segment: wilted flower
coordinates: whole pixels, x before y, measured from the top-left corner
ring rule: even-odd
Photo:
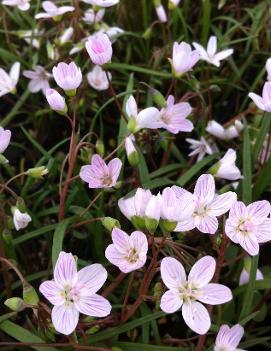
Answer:
[[[198,161],[202,160],[206,154],[211,155],[218,151],[218,150],[215,144],[210,145],[204,137],[201,137],[200,140],[190,139],[192,138],[188,138],[184,139],[191,145],[189,147],[192,151],[187,155],[191,157],[192,156],[198,155],[197,160]]]
[[[67,44],[65,43],[69,42],[73,35],[74,31],[73,27],[69,27],[63,31],[62,34],[59,39],[59,44],[62,45]]]
[[[221,160],[213,166],[212,167],[210,171],[215,177],[230,180],[235,180],[240,179],[242,178],[241,173],[239,169],[236,165],[236,151],[232,149],[228,149],[228,150]]]
[[[7,148],[10,142],[11,136],[11,131],[9,130],[4,130],[0,125],[0,154],[4,153],[4,152]]]
[[[127,157],[130,164],[130,165],[135,166],[138,164],[139,160],[139,156],[134,144],[135,139],[133,135],[129,135],[129,136],[125,138],[125,148]]]
[[[238,345],[240,342],[244,334],[244,329],[241,325],[237,324],[230,328],[230,327],[226,325],[222,325],[220,328],[216,338],[214,349],[214,351],[247,351],[245,350],[237,349]]]
[[[111,60],[113,51],[111,42],[109,38],[106,34],[102,33],[97,33],[89,38],[85,45],[85,46],[90,57],[93,63],[97,65],[103,65],[110,62]]]
[[[46,92],[46,97],[47,101],[51,108],[51,109],[64,114],[67,112],[67,106],[64,97],[59,94],[56,90],[52,89],[47,89]]]
[[[30,81],[28,84],[28,88],[30,92],[35,93],[40,91],[40,90],[45,94],[46,94],[46,90],[50,88],[49,83],[49,79],[53,76],[47,72],[42,66],[38,65],[36,65],[33,71],[29,70],[26,70],[22,72],[25,77],[30,79]]]
[[[158,109],[154,107],[149,107],[144,109],[138,113],[138,109],[137,104],[133,96],[130,96],[127,101],[126,103],[125,110],[126,108],[126,113],[129,119],[128,125],[128,129],[133,133],[137,132],[138,131],[143,128],[156,129],[161,127],[162,125],[161,119],[160,117],[160,113]]]
[[[147,258],[148,244],[147,238],[145,234],[139,231],[134,231],[130,236],[126,233],[120,229],[114,228],[112,232],[112,238],[113,244],[111,244],[106,248],[105,255],[108,260],[113,264],[117,266],[122,272],[127,273],[137,270],[144,266]]]
[[[167,107],[161,109],[160,113],[160,117],[162,122],[163,123],[161,127],[166,129],[170,132],[176,134],[179,132],[190,132],[193,130],[193,126],[192,122],[187,119],[187,118],[192,111],[191,105],[186,102],[181,102],[174,105],[174,98],[171,94],[167,100]]]
[[[232,192],[227,192],[218,196],[215,192],[215,184],[214,177],[208,174],[202,174],[198,179],[195,186],[194,193],[195,210],[194,211],[190,218],[180,221],[176,227],[175,231],[187,231],[192,229],[196,227],[200,231],[204,233],[214,234],[218,228],[218,221],[216,217],[220,216],[226,213],[236,201],[237,197],[236,193]],[[189,193],[184,189],[177,186],[173,186],[173,190],[174,190],[177,196],[181,197],[185,193]]]
[[[97,11],[92,10],[94,9],[89,9],[86,11],[85,11],[83,19],[85,22],[90,24],[97,23],[101,21],[105,13],[105,9],[103,8],[102,8]]]
[[[191,70],[195,64],[199,61],[200,57],[200,53],[196,50],[192,50],[190,45],[183,41],[179,45],[176,41],[173,46],[172,59],[170,59],[171,65],[172,65],[173,73],[178,77],[179,77],[183,74]]]
[[[221,51],[217,53],[217,37],[212,35],[209,39],[207,46],[207,50],[201,45],[197,43],[194,42],[193,45],[198,52],[200,53],[200,59],[210,63],[217,67],[221,66],[220,65],[220,61],[223,60],[233,54],[233,49],[229,49]]]
[[[39,290],[54,306],[52,310],[52,322],[56,330],[61,333],[67,335],[71,334],[75,329],[79,320],[79,313],[93,317],[104,317],[110,314],[111,310],[111,306],[108,300],[96,293],[103,285],[107,278],[107,272],[103,266],[99,264],[93,264],[83,268],[77,272],[76,261],[71,253],[66,253],[62,251],[60,253],[54,269],[54,280],[47,280],[41,284]]]
[[[14,208],[13,211],[13,222],[16,230],[18,231],[27,227],[27,226],[32,220],[30,216],[27,212],[23,212],[23,214],[18,208]]]
[[[15,93],[16,91],[16,86],[18,82],[20,73],[20,64],[19,62],[15,62],[12,66],[8,75],[1,67],[0,70],[0,97],[6,94],[11,93]]]
[[[8,6],[12,6],[17,7],[22,11],[27,11],[30,7],[30,0],[2,0],[2,4]]]
[[[160,0],[154,0],[155,7],[156,13],[158,18],[161,23],[166,23],[167,21],[167,15],[164,7],[161,3]]]
[[[81,0],[84,2],[88,4],[90,4],[94,6],[101,7],[110,7],[115,5],[119,3],[119,0]]]
[[[229,213],[229,217],[226,222],[225,227],[225,233],[234,243],[239,244],[252,256],[259,254],[259,243],[264,243],[271,240],[271,220],[269,217],[271,209],[270,202],[263,200],[254,202],[247,206],[241,201],[236,202],[231,208]]]
[[[207,310],[202,304],[201,302],[212,305],[217,305],[225,303],[232,299],[232,294],[229,288],[221,284],[209,283],[214,275],[216,264],[216,262],[214,258],[210,256],[204,256],[193,265],[187,279],[183,265],[174,258],[168,257],[164,258],[161,263],[161,272],[162,280],[169,290],[165,292],[161,299],[160,308],[167,313],[173,313],[182,308],[182,315],[187,326],[197,333],[203,335],[209,330],[211,323],[209,314]]]
[[[95,65],[93,69],[87,75],[87,79],[90,86],[99,91],[107,90],[109,86],[109,84],[107,76],[105,71],[99,65]],[[111,73],[109,71],[108,74],[109,79],[113,78],[112,77]]]
[[[257,107],[264,111],[269,112],[271,112],[271,82],[266,82],[264,85],[262,93],[262,96],[260,96],[252,92],[247,95],[253,100]]]
[[[45,12],[39,13],[35,15],[36,20],[37,19],[46,18],[52,18],[57,19],[67,12],[72,12],[74,11],[74,7],[72,6],[64,6],[58,7],[51,1],[43,1],[42,3],[42,7]]]
[[[75,63],[73,62],[67,64],[61,61],[58,65],[53,68],[53,75],[55,80],[59,87],[61,87],[68,95],[72,93],[72,95],[74,95],[77,88],[78,88],[82,81],[82,76],[81,69],[77,67]]]
[[[209,121],[207,126],[206,129],[207,132],[216,137],[223,140],[229,140],[238,137],[240,132],[243,128],[243,123],[237,120],[235,121],[234,125],[225,128],[220,124],[213,120]]]
[[[83,181],[87,182],[90,188],[108,188],[113,187],[116,185],[120,172],[122,164],[121,160],[119,158],[115,158],[106,165],[103,159],[97,154],[92,156],[91,165],[82,166],[80,172],[80,177]]]

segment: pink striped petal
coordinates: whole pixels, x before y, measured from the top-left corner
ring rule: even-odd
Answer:
[[[207,202],[208,202],[212,201],[215,195],[215,185],[214,178],[212,175],[206,174],[202,174],[198,179],[196,183],[194,193],[200,201]]]
[[[118,179],[122,165],[122,163],[120,159],[119,158],[115,158],[109,162],[108,165],[109,174],[111,175],[112,181],[112,185],[113,187],[116,183]]]
[[[253,223],[255,224],[259,224],[264,221],[271,211],[271,207],[269,202],[265,200],[261,200],[263,201],[258,201],[254,202],[247,206],[248,215],[251,217]]]
[[[61,289],[53,280],[49,280],[44,282],[40,285],[39,290],[46,298],[50,303],[54,305],[59,305],[57,306],[64,304],[65,300],[61,294],[63,291],[64,293],[64,288]]]
[[[92,294],[94,295],[80,297],[80,300],[76,302],[75,303],[76,308],[82,313],[89,316],[96,317],[104,317],[109,315],[111,311],[111,305],[108,300],[101,296],[96,294]]]
[[[270,241],[271,241],[271,219],[269,218],[265,220],[262,223],[257,226],[257,231],[256,236],[259,243],[264,243]]]
[[[210,283],[200,289],[201,296],[197,297],[198,302],[199,301],[208,304],[213,305],[217,305],[225,303],[231,300],[232,300],[232,294],[231,290],[227,287],[221,284]]]
[[[219,216],[225,213],[230,209],[234,202],[236,202],[237,198],[237,197],[236,193],[232,192],[227,192],[224,194],[215,196],[214,199],[208,208],[208,212],[210,216]]]
[[[216,266],[216,262],[214,258],[210,256],[205,256],[197,261],[192,267],[188,276],[188,281],[192,283],[197,287],[200,288],[208,284],[212,278],[214,274]]]
[[[182,284],[186,279],[186,274],[183,265],[178,261],[174,258],[168,257],[166,257],[162,260],[160,269],[161,273],[162,279],[165,285],[170,289],[178,292],[180,287]]]
[[[71,334],[75,329],[78,323],[79,317],[79,312],[76,308],[73,303],[66,303],[66,304],[59,306],[54,306],[52,310],[52,322],[56,330],[57,331],[62,334],[67,335]]]
[[[67,285],[72,286],[77,280],[77,269],[74,257],[71,253],[67,253],[62,251],[60,253],[54,269],[54,278],[57,284],[58,284],[64,287]]]
[[[160,304],[161,309],[166,313],[173,313],[180,309],[183,303],[183,301],[179,293],[171,290],[167,290],[162,296]]]
[[[203,233],[213,234],[217,231],[218,227],[218,221],[216,217],[207,215],[203,215],[205,216],[195,216],[194,219],[195,227],[196,225],[197,229]]]
[[[107,278],[107,272],[105,268],[100,264],[93,264],[86,267],[85,267],[78,272],[78,283],[88,295],[91,295],[95,293],[99,290],[101,289]]]

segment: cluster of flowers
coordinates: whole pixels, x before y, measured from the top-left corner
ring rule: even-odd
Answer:
[[[196,228],[201,233],[214,235],[219,229],[218,217],[229,213],[224,226],[221,230],[232,242],[240,245],[250,256],[259,254],[259,244],[271,241],[271,207],[268,201],[259,201],[246,205],[237,199],[236,193],[231,191],[220,194],[216,194],[214,177],[232,180],[242,179],[241,173],[236,164],[236,152],[232,149],[228,149],[223,158],[211,167],[210,174],[203,174],[197,180],[193,193],[179,186],[168,187],[155,195],[149,190],[138,188],[133,196],[119,199],[118,205],[123,215],[131,221],[136,230],[129,235],[116,226],[112,230],[112,243],[105,250],[106,259],[125,273],[142,269],[146,262],[149,244],[148,239],[160,228],[164,236],[172,232],[186,232]],[[106,298],[97,294],[107,279],[107,272],[101,264],[93,264],[84,268],[77,272],[76,259],[71,253],[61,252],[54,268],[54,280],[46,281],[41,284],[40,291],[54,306],[52,310],[52,321],[56,330],[67,335],[74,331],[78,323],[80,313],[94,317],[105,317],[111,313],[111,305]],[[173,257],[162,258],[160,269],[163,282],[168,290],[161,296],[160,307],[165,313],[173,313],[181,309],[184,321],[195,333],[204,334],[209,330],[211,323],[208,311],[202,304],[215,305],[226,303],[232,299],[231,289],[221,284],[210,282],[215,274],[216,262],[212,256],[204,256],[195,263],[187,276],[183,265]],[[192,111],[191,105],[187,101],[176,102],[173,96],[169,95],[166,101],[159,92],[154,91],[159,101],[159,109],[152,106],[139,111],[135,98],[131,95],[126,101],[125,112],[129,134],[125,138],[126,153],[131,164],[135,162],[137,152],[135,143],[137,133],[142,129],[164,129],[171,133],[188,132],[193,131],[193,124],[188,118]],[[50,73],[38,65],[31,71],[24,71],[24,76],[30,79],[28,87],[31,92],[43,91],[52,110],[67,116],[68,107],[64,96],[49,86],[49,80],[53,77],[58,87],[62,89],[69,98],[75,95],[83,79],[81,69],[73,62],[60,62]],[[217,38],[211,35],[206,49],[198,43],[193,43],[194,49],[186,42],[174,43],[170,61],[174,78],[179,78],[192,69],[200,59],[218,67],[222,60],[233,54],[233,50],[229,49],[217,52]],[[89,84],[97,90],[107,90],[111,83],[111,74],[106,69],[112,58],[113,51],[109,33],[102,30],[84,40],[85,47],[94,66],[87,76]],[[94,154],[91,160],[91,164],[83,166],[80,171],[80,178],[91,188],[110,188],[116,186],[123,162],[118,158],[114,158],[107,164],[100,155]],[[224,324],[217,335],[215,350],[236,349],[244,333],[243,329],[239,324],[230,328]],[[238,119],[232,126],[224,127],[215,121],[209,121],[206,130],[211,136],[225,141],[238,137],[244,126]],[[20,75],[20,64],[15,62],[9,74],[0,69],[0,96],[9,93],[14,93]],[[95,6],[86,12],[84,20],[94,23],[101,21],[105,8],[117,4],[119,0],[82,0]],[[36,19],[52,18],[58,22],[64,14],[76,10],[71,6],[58,7],[50,1],[44,1],[42,5],[44,12],[36,15]],[[192,150],[190,156],[198,155],[198,160],[202,159],[206,153],[211,154],[218,151],[217,144],[202,137],[200,141],[187,138]],[[260,109],[271,112],[271,83],[267,82],[264,86],[262,98],[252,93],[248,94]],[[31,220],[30,214],[15,207],[13,211],[14,226],[18,230],[26,227]],[[0,161],[7,162],[3,155],[10,142],[11,132],[0,127]],[[2,3],[9,6],[16,6],[24,12],[30,8],[30,0],[3,0]],[[168,19],[160,1],[155,1],[156,12],[162,23]],[[246,283],[249,275],[249,269],[244,268],[240,278],[240,284]],[[63,41],[69,39],[73,32],[70,28],[64,35]],[[267,66],[269,81],[271,74],[271,63],[268,59]],[[39,176],[46,174],[47,170],[43,168],[38,171]],[[171,8],[178,5],[179,1],[171,0]],[[258,270],[256,279],[262,279],[262,274]]]

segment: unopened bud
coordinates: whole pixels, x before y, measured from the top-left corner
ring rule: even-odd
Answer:
[[[37,305],[39,301],[39,298],[37,293],[33,286],[30,285],[30,284],[26,284],[28,285],[23,286],[23,300],[28,304],[33,305]]]
[[[121,226],[118,220],[111,217],[104,217],[101,222],[104,227],[111,233],[111,232],[113,229],[114,228],[121,228]]]
[[[8,299],[3,303],[7,306],[7,307],[11,309],[12,311],[19,312],[23,311],[26,307],[26,305],[22,298],[17,297],[13,297]]]
[[[33,178],[39,179],[44,178],[42,177],[48,174],[48,170],[45,166],[41,166],[39,167],[31,168],[27,170],[26,174]]]
[[[0,166],[2,164],[3,165],[9,163],[9,161],[4,155],[0,154]]]
[[[167,107],[167,103],[166,100],[162,94],[156,89],[153,89],[153,87],[150,91],[154,102],[160,107]]]
[[[97,153],[102,157],[104,156],[105,150],[104,143],[99,139],[98,139],[95,146],[96,146]]]
[[[27,209],[25,203],[24,199],[20,197],[18,197],[16,203],[16,207],[12,207],[11,210],[12,214],[14,214],[14,212],[16,209],[17,207],[22,213],[26,212]]]
[[[152,26],[148,27],[150,28],[147,28],[145,32],[143,33],[142,38],[146,40],[150,39],[150,38],[152,34]]]

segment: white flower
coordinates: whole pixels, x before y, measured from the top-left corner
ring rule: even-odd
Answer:
[[[220,65],[220,61],[228,57],[233,54],[233,49],[229,49],[221,51],[217,53],[217,40],[216,36],[211,36],[209,39],[207,46],[207,50],[201,45],[197,43],[194,42],[193,45],[198,51],[200,54],[200,59],[210,63],[217,67],[221,66]]]
[[[65,43],[69,42],[73,35],[74,31],[73,27],[68,27],[68,28],[64,30],[60,38],[59,39],[59,43],[60,45],[64,45]]]
[[[236,160],[236,151],[232,149],[229,149],[221,160],[217,163],[217,167],[218,167],[213,175],[218,178],[220,178],[230,180],[235,180],[240,179],[242,178],[241,173],[239,169],[235,164]],[[214,169],[217,168],[215,164]]]
[[[8,75],[1,67],[0,70],[0,96],[2,96],[9,93],[14,93],[16,90],[16,86],[18,82],[19,78],[20,70],[20,64],[19,62],[15,62],[12,66]]]
[[[93,9],[89,9],[86,11],[85,11],[83,19],[86,23],[90,24],[97,23],[101,21],[105,13],[105,9],[103,8],[98,11],[94,11]]]
[[[47,72],[42,66],[38,65],[36,65],[33,71],[29,70],[23,71],[23,74],[25,77],[30,79],[28,86],[29,91],[33,93],[39,92],[41,90],[45,96],[46,90],[50,88],[49,83],[49,78],[53,76]]]
[[[269,58],[266,62],[267,78],[268,81],[271,81],[271,58]]]
[[[3,0],[2,3],[3,5],[10,6],[14,6],[18,7],[21,11],[27,11],[30,7],[30,0]]]
[[[23,214],[17,207],[14,211],[13,216],[13,222],[15,227],[17,231],[26,227],[27,227],[28,223],[32,221],[32,220],[28,213],[24,212]]]
[[[216,137],[223,140],[229,140],[238,137],[240,132],[243,128],[243,124],[239,121],[235,121],[234,125],[233,125],[229,127],[225,128],[220,124],[214,120],[210,121],[209,121],[207,126],[206,129],[207,132]]]
[[[84,2],[88,4],[89,4],[99,7],[110,7],[115,5],[119,3],[119,0],[81,0]]]
[[[161,4],[155,7],[155,8],[157,16],[160,22],[163,23],[167,22],[167,15],[165,11],[164,6]]]
[[[39,31],[35,29],[36,30],[28,30],[24,31],[24,30],[17,31],[19,38],[23,38],[28,44],[33,46],[35,48],[40,48],[40,38],[43,36],[44,32],[45,31]]]
[[[95,65],[93,69],[87,75],[87,79],[90,86],[99,91],[106,90],[108,89],[109,85],[109,83],[105,72],[99,65]],[[111,80],[111,73],[108,72],[108,75]]]
[[[187,155],[189,156],[192,157],[190,156],[198,155],[197,160],[198,161],[202,160],[206,154],[210,155],[213,154],[218,151],[218,150],[215,144],[211,145],[210,145],[204,137],[201,137],[200,140],[190,139],[192,138],[187,138],[185,139],[190,145],[191,152]]]
[[[35,15],[36,20],[37,19],[46,18],[52,18],[56,17],[61,16],[66,13],[74,11],[74,7],[70,6],[67,6],[57,7],[53,2],[49,1],[43,1],[42,3],[42,7],[45,12],[39,13]]]

